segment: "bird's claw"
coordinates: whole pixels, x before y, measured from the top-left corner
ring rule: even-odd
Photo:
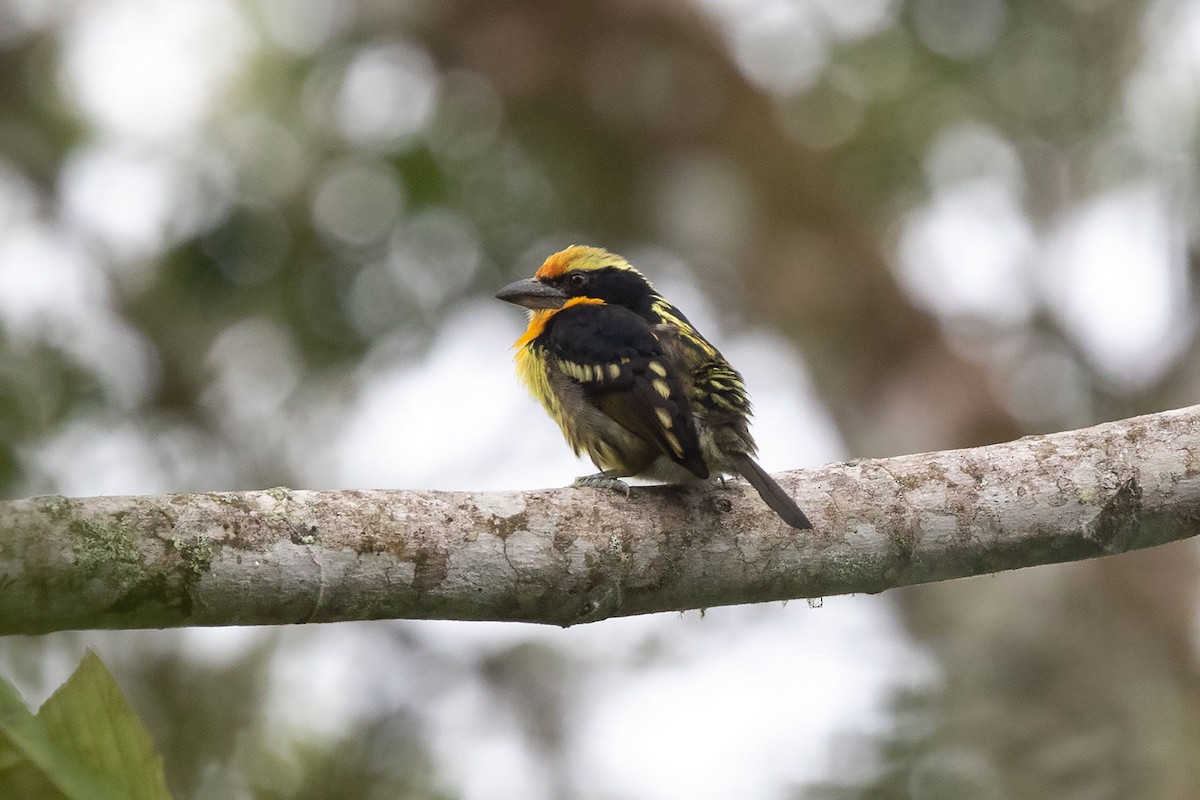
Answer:
[[[573,486],[580,488],[593,488],[610,490],[620,492],[628,498],[630,494],[630,488],[628,484],[620,479],[604,473],[599,473],[591,475],[582,476],[575,479]]]

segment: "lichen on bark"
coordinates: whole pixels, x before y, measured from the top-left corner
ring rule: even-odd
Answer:
[[[523,492],[311,491],[284,489],[145,497],[33,498],[0,504],[0,634],[91,628],[293,623],[380,618],[516,619],[562,625],[614,616],[856,592],[1116,553],[1192,536],[1200,530],[1200,406],[986,447],[834,464],[777,476],[816,523],[814,532],[798,532],[786,526],[740,483],[695,490],[666,487],[636,487],[629,497],[591,490],[564,489]]]

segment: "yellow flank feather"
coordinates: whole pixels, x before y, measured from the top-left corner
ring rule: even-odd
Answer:
[[[559,420],[561,410],[549,383],[549,375],[545,358],[542,354],[533,348],[521,345],[516,352],[515,359],[518,376],[533,397],[537,399],[554,419]]]

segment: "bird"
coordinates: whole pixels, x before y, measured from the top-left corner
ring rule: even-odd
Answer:
[[[517,376],[558,425],[576,456],[585,451],[601,472],[576,478],[574,485],[630,492],[622,478],[636,477],[683,485],[703,484],[732,473],[743,476],[777,515],[794,529],[812,529],[811,521],[782,487],[755,461],[757,447],[749,429],[751,405],[742,376],[678,309],[624,258],[597,246],[573,245],[548,256],[532,277],[507,284],[495,297],[528,309],[528,328],[514,344]]]

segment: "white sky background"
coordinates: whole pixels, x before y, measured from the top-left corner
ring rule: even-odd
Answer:
[[[0,26],[42,25],[56,14],[67,20],[61,77],[97,134],[73,156],[61,184],[62,214],[47,214],[23,180],[0,163],[0,325],[15,339],[54,341],[98,373],[118,405],[106,417],[76,420],[30,456],[48,485],[67,494],[162,492],[234,472],[227,453],[202,451],[198,434],[171,420],[143,419],[134,412],[155,385],[157,364],[148,344],[115,313],[110,287],[146,279],[135,267],[219,212],[227,199],[199,132],[258,44],[240,5],[224,0],[112,0],[82,5],[10,3]],[[933,678],[929,666],[905,639],[886,598],[833,598],[817,609],[797,602],[613,621],[567,631],[478,623],[402,623],[427,646],[469,661],[526,640],[560,647],[589,668],[570,680],[568,754],[579,798],[765,798],[828,772],[835,734],[877,730],[887,722],[881,705],[897,684]],[[1172,169],[1189,137],[1163,142],[1162,115],[1195,125],[1200,69],[1200,4],[1190,3],[1164,24],[1131,86],[1123,136],[1142,143],[1153,170],[1067,211],[1045,231],[1037,231],[1023,209],[1024,176],[1012,148],[998,133],[976,124],[950,127],[932,143],[925,165],[932,198],[898,221],[895,270],[911,297],[951,326],[964,319],[1017,326],[1042,307],[1059,319],[1099,370],[1120,385],[1139,386],[1160,374],[1191,332],[1181,245],[1184,176]],[[453,308],[428,352],[412,360],[402,342],[382,340],[363,363],[348,401],[334,393],[301,395],[298,360],[285,337],[263,320],[247,320],[223,334],[209,355],[215,378],[204,399],[236,432],[277,450],[288,447],[263,431],[282,414],[341,420],[333,440],[300,437],[287,454],[313,485],[488,489],[563,485],[591,467],[571,457],[557,430],[514,380],[509,345],[524,324],[520,311],[485,297]],[[281,720],[333,734],[348,716],[383,702],[424,707],[441,769],[468,800],[548,797],[548,784],[481,687],[468,683],[432,695],[417,670],[378,645],[372,625],[287,632],[271,711]],[[745,74],[769,92],[788,93],[813,85],[836,40],[866,36],[892,23],[897,4],[883,0],[776,2],[709,0],[702,5],[728,26],[731,50]],[[722,330],[712,309],[693,293],[684,309],[744,373],[754,395],[763,464],[769,469],[813,465],[842,457],[840,441],[789,345],[764,332]],[[370,106],[342,132],[356,142],[416,134],[425,122],[436,78],[419,48],[407,44],[373,49],[356,61],[339,102],[351,110],[380,86],[421,99],[405,116]],[[326,200],[347,186],[385,198],[388,219],[340,218],[337,203],[318,200],[314,211],[337,236],[376,237],[405,212],[405,197],[349,164],[322,184]],[[971,37],[947,37],[936,0],[918,3],[917,30],[950,57],[968,58],[993,40],[1003,20],[995,3],[968,3]],[[340,14],[308,2],[322,29],[290,28],[282,4],[265,2],[267,29],[280,45],[312,50],[345,23]],[[196,630],[185,635],[195,657],[220,658],[258,632]],[[472,265],[469,231],[460,219],[402,221],[458,248],[456,263]],[[383,284],[397,276],[419,286],[423,254],[403,251],[368,275]],[[779,37],[798,30],[812,42],[802,51]],[[662,654],[647,665],[638,657],[652,641]],[[666,295],[688,296],[684,286],[658,281]],[[478,385],[489,387],[487,404],[475,399]],[[208,191],[192,192],[202,171]]]

